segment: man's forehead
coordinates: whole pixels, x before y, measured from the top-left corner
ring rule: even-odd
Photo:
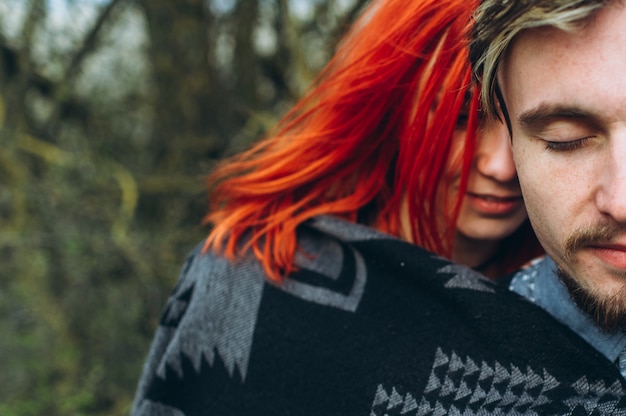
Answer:
[[[620,113],[617,117],[622,118],[623,109],[626,108],[626,78],[623,74],[626,67],[626,10],[623,5],[615,6],[611,5],[602,10],[578,30],[569,32],[554,28],[544,28],[530,29],[520,33],[511,45],[499,68],[498,77],[506,102],[517,115],[538,108],[558,107],[580,109],[584,112],[594,114],[603,114],[609,117],[614,117],[609,113],[616,111]]]

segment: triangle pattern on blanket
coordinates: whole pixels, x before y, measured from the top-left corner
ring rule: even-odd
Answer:
[[[454,415],[513,414],[536,415],[546,414],[547,409],[558,409],[559,414],[578,414],[611,415],[618,405],[623,406],[625,391],[618,382],[608,386],[601,380],[590,381],[585,376],[572,383],[564,383],[544,369],[536,370],[528,366],[524,369],[511,365],[505,366],[498,362],[488,363],[482,361],[479,366],[471,357],[460,358],[453,350],[448,354],[439,348],[435,355],[431,372],[427,384],[421,394],[413,391],[407,391],[400,386],[389,386],[379,383],[370,415],[375,416],[411,415],[409,416]]]

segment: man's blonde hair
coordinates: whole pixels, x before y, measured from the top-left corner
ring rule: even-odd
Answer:
[[[567,31],[573,30],[580,22],[589,18],[598,10],[607,4],[611,0],[483,0],[475,13],[475,23],[470,46],[470,58],[476,80],[481,83],[481,100],[483,111],[489,116],[497,117],[498,113],[495,98],[497,83],[497,72],[500,62],[516,36],[523,31],[531,28],[546,27],[553,27]]]

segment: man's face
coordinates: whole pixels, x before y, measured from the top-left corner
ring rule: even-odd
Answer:
[[[565,275],[567,285],[579,302],[588,302],[584,307],[593,314],[598,324],[609,330],[626,327],[626,6],[614,0],[590,21],[575,32],[568,33],[552,29],[527,30],[516,39],[502,63],[499,74],[499,81],[512,123],[512,149],[520,183],[530,219],[540,241]]]

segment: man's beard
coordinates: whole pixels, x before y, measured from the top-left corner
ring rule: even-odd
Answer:
[[[599,328],[609,334],[626,331],[626,284],[614,293],[603,293],[599,290],[590,286],[583,277],[575,278],[559,268],[556,274],[567,288],[571,297],[581,310],[588,314]],[[624,227],[616,224],[605,225],[577,230],[565,241],[566,259],[569,263],[576,263],[575,254],[579,249],[593,245],[607,242],[626,231]],[[624,277],[626,283],[626,273]]]
[[[559,278],[568,289],[570,296],[582,311],[588,314],[599,328],[606,333],[613,334],[626,330],[626,287],[623,287],[614,293],[608,294],[603,294],[582,285],[575,279],[558,268],[557,274]]]

